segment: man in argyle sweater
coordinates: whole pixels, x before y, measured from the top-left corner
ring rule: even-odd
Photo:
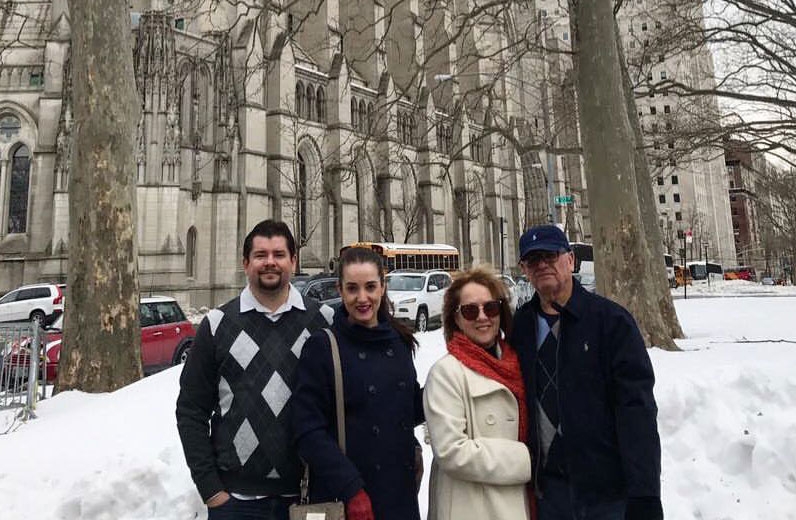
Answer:
[[[331,324],[332,309],[302,296],[289,282],[296,265],[295,241],[288,227],[282,222],[266,220],[257,224],[244,240],[243,267],[249,282],[239,296],[209,313],[202,322],[182,373],[176,411],[177,424],[187,463],[200,495],[207,506],[209,520],[254,518],[288,520],[288,506],[297,500],[302,467],[292,443],[289,428],[289,402],[293,386],[294,373],[304,342],[316,330]]]

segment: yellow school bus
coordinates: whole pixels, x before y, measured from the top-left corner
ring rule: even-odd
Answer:
[[[369,248],[381,256],[387,273],[398,269],[434,270],[455,271],[460,270],[460,261],[459,252],[455,247],[443,244],[404,244],[385,242],[357,242],[341,248],[340,253],[352,247]]]

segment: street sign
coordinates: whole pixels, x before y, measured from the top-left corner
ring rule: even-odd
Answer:
[[[565,195],[561,196],[556,196],[555,199],[555,203],[558,204],[562,205],[571,204],[574,202],[574,196],[572,195]]]

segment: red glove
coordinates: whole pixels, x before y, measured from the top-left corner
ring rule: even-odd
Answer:
[[[346,520],[375,520],[371,502],[369,497],[364,489],[360,489],[346,504]]]

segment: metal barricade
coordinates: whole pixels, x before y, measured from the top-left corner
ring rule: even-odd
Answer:
[[[0,324],[0,410],[12,408],[21,408],[25,417],[31,417],[39,396],[38,389],[44,391],[46,384],[45,358],[41,338],[45,337],[38,322],[28,323],[8,323]]]

